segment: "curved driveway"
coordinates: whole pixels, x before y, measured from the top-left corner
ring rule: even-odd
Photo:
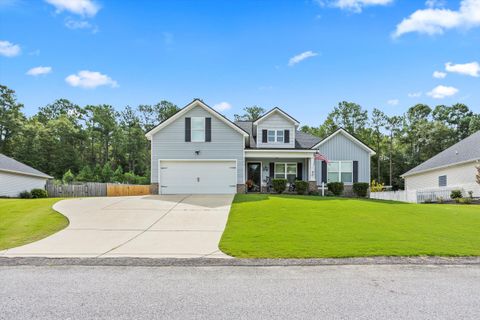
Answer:
[[[183,195],[161,196],[153,196],[96,198],[87,198],[63,200],[55,204],[53,208],[66,216],[70,221],[70,225],[65,229],[51,236],[36,242],[4,251],[2,256],[84,257],[175,257],[180,258],[213,257],[225,258],[229,257],[218,250],[218,243],[225,227],[233,196],[229,195]]]

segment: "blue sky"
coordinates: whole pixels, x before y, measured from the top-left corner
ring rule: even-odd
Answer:
[[[16,90],[19,101],[25,103],[25,112],[30,115],[57,98],[66,98],[80,105],[105,103],[120,108],[126,105],[152,104],[165,99],[182,106],[197,97],[231,117],[245,106],[258,105],[268,109],[277,105],[295,116],[302,124],[319,125],[338,102],[344,100],[357,102],[367,109],[379,108],[388,114],[399,114],[415,103],[440,104],[465,103],[476,112],[480,112],[480,0],[435,1],[411,0],[262,0],[225,1],[191,0],[164,1],[55,0],[0,0],[0,82]]]

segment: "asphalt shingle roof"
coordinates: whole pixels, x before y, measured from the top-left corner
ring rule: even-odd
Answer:
[[[404,176],[406,176],[424,171],[455,164],[472,160],[476,160],[480,159],[480,130],[470,136],[448,148],[414,168],[405,173]]]
[[[300,131],[296,131],[295,136],[295,149],[310,149],[321,141],[321,139],[317,137],[307,133]],[[254,149],[257,148],[256,144],[256,140],[253,134],[253,121],[237,121],[234,123],[245,131],[250,135],[250,148]]]
[[[12,171],[21,173],[27,175],[37,176],[47,178],[52,178],[52,177],[27,165],[20,162],[12,158],[6,156],[2,154],[0,154],[0,171]]]

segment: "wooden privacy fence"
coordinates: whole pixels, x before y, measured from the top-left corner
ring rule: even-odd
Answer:
[[[146,195],[150,194],[150,185],[139,185],[121,184],[99,183],[64,184],[55,184],[49,181],[46,185],[46,189],[49,197],[94,197],[117,196],[131,196]]]
[[[107,196],[128,196],[149,195],[150,193],[150,185],[136,185],[114,184],[107,184]]]
[[[60,184],[58,185],[48,181],[46,185],[46,189],[49,197],[98,197],[107,196],[107,188],[105,183],[93,183],[71,184]]]

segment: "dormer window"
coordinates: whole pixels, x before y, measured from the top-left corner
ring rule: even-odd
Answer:
[[[268,143],[276,143],[274,142],[280,143],[284,143],[285,139],[284,134],[284,130],[268,130]]]

